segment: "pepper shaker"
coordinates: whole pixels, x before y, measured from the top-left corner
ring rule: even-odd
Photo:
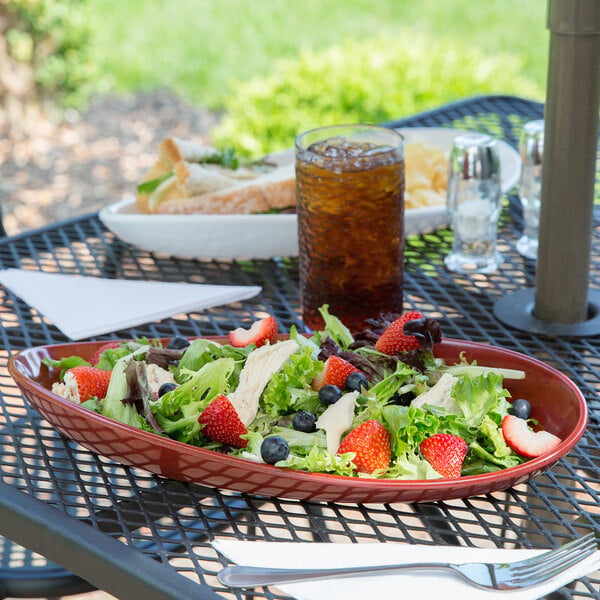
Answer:
[[[528,122],[524,125],[519,144],[522,166],[519,189],[519,197],[522,205],[524,226],[522,234],[516,245],[518,251],[523,257],[536,260],[538,249],[538,235],[541,198],[541,184],[544,137],[544,120],[536,120]]]
[[[455,138],[451,148],[447,197],[447,207],[450,223],[454,236],[452,252],[445,258],[445,264],[449,270],[462,273],[493,273],[503,261],[503,256],[496,250],[498,222],[501,210],[501,200],[500,163],[497,141],[491,136],[478,133],[465,133]]]

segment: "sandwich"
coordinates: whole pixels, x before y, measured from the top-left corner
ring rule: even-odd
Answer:
[[[242,165],[231,149],[221,150],[192,141],[171,137],[160,142],[158,158],[137,188],[136,200],[139,210],[144,213],[169,214],[190,214],[194,213],[215,214],[290,212],[295,210],[295,175],[293,161],[286,164],[277,164],[266,161],[258,161]]]

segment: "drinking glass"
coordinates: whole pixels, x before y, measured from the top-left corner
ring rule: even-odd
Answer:
[[[541,186],[544,134],[544,120],[536,120],[525,123],[520,138],[519,147],[522,164],[519,191],[519,195],[522,207],[524,226],[522,234],[516,245],[517,249],[522,256],[536,260],[538,249],[538,239],[539,219],[541,200]]]
[[[488,135],[476,133],[466,133],[456,137],[453,141],[451,151],[447,195],[447,208],[454,239],[451,253],[444,259],[448,270],[464,273],[489,273],[495,271],[503,261],[503,256],[496,250],[498,222],[501,210],[500,160],[496,140]]]
[[[300,290],[304,323],[313,330],[324,326],[319,309],[324,304],[353,331],[365,328],[365,319],[376,317],[382,312],[401,313],[403,301],[404,198],[404,137],[392,129],[368,125],[340,125],[311,130],[298,136],[295,143],[299,248]]]

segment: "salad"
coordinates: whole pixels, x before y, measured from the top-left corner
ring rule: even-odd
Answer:
[[[249,329],[239,328],[229,333],[227,344],[208,339],[172,338],[165,347],[157,340],[109,342],[88,359],[77,356],[43,360],[47,366],[61,369],[51,391],[109,418],[174,440],[251,460],[316,473],[399,480],[418,480],[481,474],[512,467],[554,449],[562,441],[550,432],[535,430],[527,399],[510,399],[503,380],[525,378],[523,371],[469,363],[463,355],[457,364],[447,364],[435,356],[435,346],[442,338],[439,322],[413,310],[400,315],[384,314],[365,323],[365,330],[353,334],[325,305],[320,310],[326,326],[307,336],[294,329],[282,340],[274,317],[259,319]]]

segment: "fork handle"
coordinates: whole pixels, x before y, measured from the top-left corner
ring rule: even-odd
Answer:
[[[244,587],[256,587],[304,581],[321,580],[344,577],[354,577],[369,573],[374,574],[383,574],[405,570],[425,569],[434,570],[450,570],[456,572],[453,565],[446,563],[406,563],[400,564],[361,566],[342,568],[316,569],[283,569],[234,565],[225,568],[218,573],[217,577],[220,583],[229,587],[237,588]]]

